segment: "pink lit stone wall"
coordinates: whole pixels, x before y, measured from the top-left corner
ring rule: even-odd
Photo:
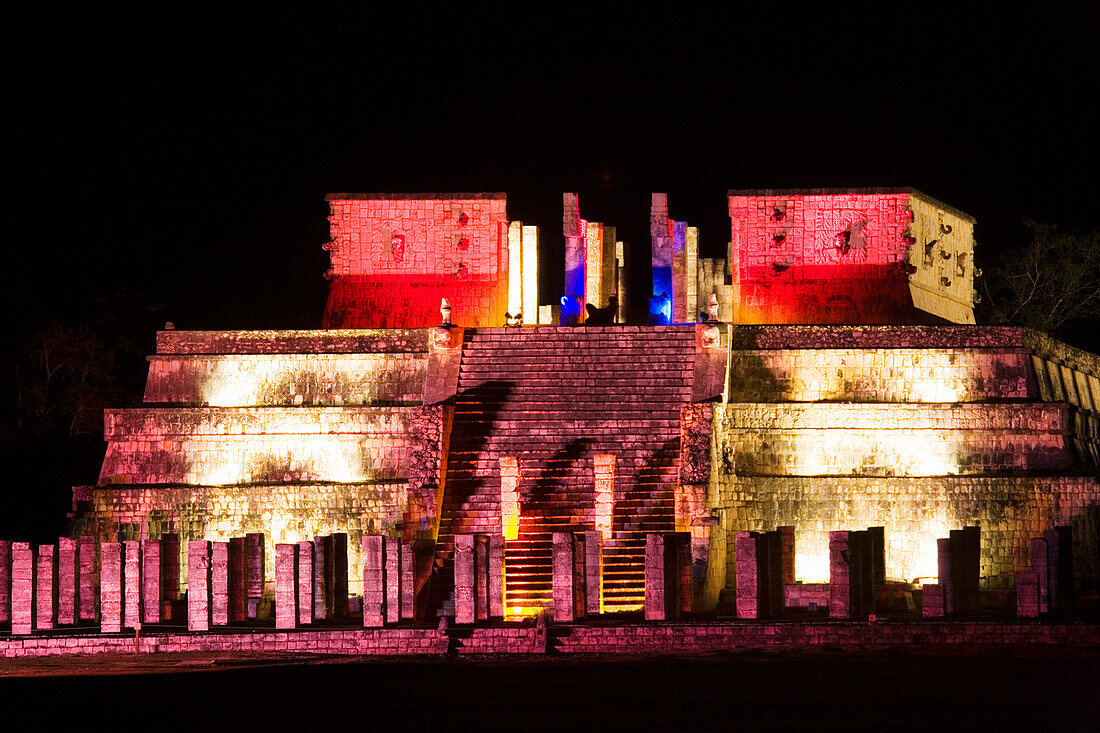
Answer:
[[[326,245],[331,257],[330,292],[323,322],[326,328],[393,327],[424,327],[440,323],[440,298],[449,299],[457,322],[465,326],[502,325],[508,297],[508,225],[504,193],[399,195],[377,194],[332,194],[326,198],[330,203],[331,242]]]

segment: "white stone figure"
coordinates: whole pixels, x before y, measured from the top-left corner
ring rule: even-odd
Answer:
[[[440,310],[442,318],[442,322],[441,325],[448,326],[452,325],[451,316],[452,308],[447,298],[442,298],[441,303]]]

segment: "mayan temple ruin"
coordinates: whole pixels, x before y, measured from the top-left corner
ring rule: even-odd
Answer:
[[[6,618],[16,631],[95,621],[108,632],[185,616],[193,630],[275,618],[277,629],[306,628],[351,619],[360,626],[435,629],[441,616],[459,624],[507,620],[526,630],[537,616],[564,623],[608,613],[627,620],[719,617],[763,619],[801,613],[845,620],[895,610],[923,616],[974,615],[990,607],[1025,616],[1068,611],[1077,599],[1097,601],[1100,521],[1100,358],[1027,329],[975,325],[974,218],[913,189],[728,191],[729,243],[725,258],[701,257],[698,229],[669,217],[677,202],[652,194],[649,244],[620,242],[614,225],[585,220],[577,194],[563,195],[564,280],[561,298],[539,292],[539,229],[508,218],[504,193],[330,194],[329,297],[318,331],[159,331],[141,408],[106,410],[107,453],[96,486],[75,488],[69,535],[53,547],[2,543]],[[631,292],[628,261],[651,257],[651,289]],[[607,640],[583,629],[561,643],[581,649]]]

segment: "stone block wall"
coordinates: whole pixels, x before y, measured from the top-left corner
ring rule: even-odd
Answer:
[[[737,323],[913,323],[918,308],[958,323],[973,323],[973,218],[912,189],[861,190],[768,190],[730,191],[728,197],[731,226],[730,258]]]
[[[331,254],[331,286],[323,322],[326,328],[385,327],[425,327],[440,323],[440,298],[449,299],[457,321],[469,326],[501,325],[508,302],[509,237],[505,195],[500,193],[478,194],[329,194],[331,241],[324,246]]]
[[[825,582],[828,578],[828,532],[843,526],[885,526],[886,579],[911,580],[938,576],[935,539],[947,536],[949,530],[975,524],[981,526],[981,572],[983,588],[1010,588],[1015,573],[1028,570],[1028,541],[1048,527],[1067,523],[1100,497],[1100,488],[1092,477],[749,477],[721,475],[712,490],[711,500],[722,521],[712,534],[711,558],[726,557],[727,577],[721,580],[732,588],[734,580],[733,534],[739,531],[761,531],[784,525],[794,525],[796,536],[795,578],[809,582]]]

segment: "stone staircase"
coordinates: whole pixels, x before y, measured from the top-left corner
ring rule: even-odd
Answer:
[[[553,531],[593,529],[595,520],[594,455],[604,453],[616,455],[612,536],[604,542],[604,594],[606,611],[637,610],[643,603],[645,532],[674,529],[674,489],[679,470],[680,408],[690,399],[694,359],[694,326],[482,328],[466,330],[450,445],[446,483],[436,561],[439,587],[449,587],[454,534],[501,531],[499,458],[514,455],[520,463],[520,512],[518,538],[506,543],[506,602],[508,614],[530,613],[551,601],[551,547]],[[437,596],[436,606],[452,602]]]

